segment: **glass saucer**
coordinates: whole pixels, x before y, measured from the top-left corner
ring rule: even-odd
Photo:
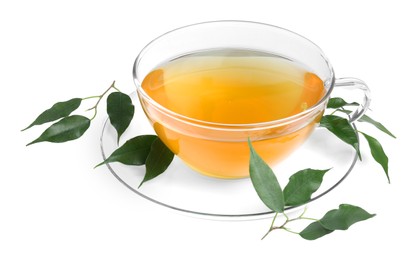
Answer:
[[[187,166],[176,156],[172,163],[166,171],[158,177],[143,184],[139,189],[137,188],[144,176],[145,172],[145,166],[129,166],[118,163],[107,164],[108,169],[119,181],[136,194],[158,205],[183,213],[198,217],[214,219],[236,220],[259,219],[273,216],[273,212],[264,205],[257,195],[249,178],[231,180],[213,178],[202,175]],[[344,143],[325,129],[317,128],[308,140],[285,160],[273,168],[282,187],[286,185],[290,176],[299,170],[307,168],[320,169],[332,168],[325,176],[321,186],[317,192],[315,192],[311,201],[318,199],[332,190],[342,182],[352,170],[358,157],[354,149]],[[130,95],[135,106],[135,115],[129,127],[120,140],[120,144],[137,135],[150,134],[155,134],[142,109],[136,93]],[[104,124],[100,140],[103,159],[107,158],[117,147],[117,136],[116,132],[107,119]]]

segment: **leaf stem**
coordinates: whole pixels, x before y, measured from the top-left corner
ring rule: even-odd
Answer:
[[[274,223],[278,214],[277,211],[273,219],[270,227],[268,231],[261,239],[262,240],[272,231],[274,227]]]
[[[90,96],[88,97],[82,98],[82,100],[84,100],[96,98],[100,98],[100,96]]]
[[[300,218],[296,218],[299,219],[308,220],[315,221],[319,221],[319,219],[312,218],[306,217],[298,217]]]
[[[115,88],[114,82],[115,84],[115,80],[112,85],[112,88],[119,92],[121,92],[116,86]]]
[[[271,230],[273,228],[275,220],[278,214],[277,211],[272,221],[270,228]]]
[[[299,217],[301,217],[299,218],[303,217],[307,210],[307,206],[305,206],[303,211]]]
[[[112,88],[115,89],[120,92],[114,85],[115,85],[115,81],[114,80],[110,87],[105,90],[105,92],[98,96],[93,96],[85,98],[83,99],[97,98],[99,98],[98,99],[95,105],[92,107],[86,110],[87,111],[94,110],[94,113],[91,119],[90,119],[91,121],[96,117],[97,113],[97,108],[99,104],[102,99]]]
[[[288,215],[284,212],[282,212],[286,219],[284,223],[282,225],[278,226],[274,226],[275,220],[278,214],[277,212],[274,217],[270,227],[268,231],[262,238],[262,241],[271,231],[279,229],[284,230],[291,233],[296,234],[300,234],[297,232],[293,231],[286,227],[286,225],[290,222],[296,221],[299,220],[303,220],[320,221],[317,219],[306,217],[304,217],[305,212],[306,214],[307,208],[305,205],[303,212],[298,217],[290,219]]]
[[[331,113],[329,114],[332,115],[339,111],[337,108],[336,110],[335,110]]]
[[[286,223],[291,221],[288,216],[287,216],[285,212],[283,212],[283,214],[285,217],[286,218],[286,222],[284,223]]]
[[[332,115],[336,113],[337,112],[341,112],[345,114],[346,112],[345,108],[343,107],[341,107],[336,109],[331,113],[329,114]]]

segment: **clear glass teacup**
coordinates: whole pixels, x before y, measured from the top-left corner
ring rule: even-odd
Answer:
[[[249,137],[256,151],[268,164],[273,165],[284,159],[305,141],[318,125],[334,87],[356,88],[363,91],[364,97],[362,104],[350,114],[350,121],[355,121],[364,114],[369,105],[369,90],[365,83],[355,78],[346,78],[336,79],[331,65],[319,47],[307,39],[291,31],[267,24],[242,21],[216,21],[191,25],[168,32],[149,43],[138,56],[134,64],[133,75],[142,107],[157,134],[166,145],[190,167],[205,175],[222,178],[241,178],[249,176],[249,156],[248,139]],[[296,80],[286,79],[281,81],[285,85],[273,84],[267,85],[273,75],[282,74],[279,69],[283,67],[286,74],[295,75]],[[214,88],[227,88],[231,83],[233,92],[227,89],[227,99],[217,101],[218,91]],[[286,69],[292,63],[300,64],[304,70],[301,75],[292,68]],[[262,92],[262,99],[254,104],[250,97],[257,97],[257,92]],[[208,73],[222,69],[216,78]],[[247,114],[253,114],[258,120],[251,121]],[[183,92],[171,93],[173,86]],[[273,111],[272,116],[260,116],[269,111]],[[310,82],[316,83],[319,88],[312,89]],[[299,82],[302,90],[293,91]],[[254,79],[265,84],[255,86]],[[173,70],[176,74],[176,81],[172,83]],[[291,113],[283,112],[289,106]],[[271,95],[280,99],[270,100]],[[187,81],[182,80],[188,76],[192,78]],[[199,106],[203,103],[203,113]],[[160,96],[151,96],[158,92]],[[208,117],[199,116],[208,113]],[[185,59],[189,62],[178,62]],[[291,100],[297,100],[292,105]],[[172,67],[169,62],[176,65]]]

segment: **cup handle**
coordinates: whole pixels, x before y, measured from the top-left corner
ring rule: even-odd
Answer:
[[[356,121],[362,117],[368,109],[371,102],[371,94],[370,90],[366,84],[361,80],[356,78],[339,78],[335,80],[335,87],[340,87],[348,89],[358,89],[362,91],[364,95],[364,98],[362,102],[357,108],[356,110],[349,114],[349,122],[352,123]]]

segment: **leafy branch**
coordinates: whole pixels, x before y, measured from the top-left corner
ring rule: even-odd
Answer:
[[[375,161],[381,165],[390,184],[390,177],[388,171],[388,158],[384,151],[383,147],[377,139],[363,132],[357,130],[356,132],[349,121],[342,117],[334,115],[337,112],[349,115],[352,111],[345,109],[345,106],[357,106],[358,104],[354,102],[352,103],[348,103],[341,98],[337,97],[338,98],[331,98],[328,103],[327,108],[335,110],[331,114],[323,116],[320,122],[320,126],[325,128],[335,135],[341,140],[350,145],[356,150],[361,161],[362,160],[358,140],[357,133],[362,134],[367,141],[372,155]],[[368,116],[369,115],[364,115],[357,121],[361,122],[365,122],[373,125],[379,130],[392,137],[396,138],[384,125]]]
[[[89,129],[91,121],[95,119],[99,105],[103,98],[108,94],[107,101],[107,113],[111,124],[117,132],[117,143],[130,124],[134,116],[135,108],[130,97],[126,94],[122,93],[115,85],[115,80],[102,94],[83,98],[74,98],[67,101],[55,103],[52,107],[41,113],[29,126],[22,130],[26,130],[36,125],[41,125],[59,120],[46,129],[38,138],[28,144],[29,145],[41,142],[48,142],[61,143],[74,140],[79,138]],[[137,136],[125,142],[122,146],[117,149],[105,160],[96,166],[97,167],[107,163],[118,162],[127,165],[146,165],[146,174],[140,186],[145,182],[156,177],[165,171],[173,159],[174,155],[161,141],[156,135],[144,135],[142,136]],[[91,99],[97,99],[94,105],[84,112],[93,110],[94,113],[91,119],[81,115],[72,115],[80,106],[82,102]],[[116,92],[109,92],[114,89]]]
[[[263,240],[272,230],[284,230],[299,235],[303,238],[309,240],[313,240],[331,233],[336,230],[345,230],[355,223],[374,217],[376,214],[370,214],[361,208],[357,206],[346,204],[342,204],[336,209],[328,211],[320,220],[308,217],[303,217],[306,211],[306,207],[301,215],[295,218],[291,219],[285,214],[284,208],[287,206],[302,205],[308,202],[313,194],[320,186],[324,176],[329,170],[322,170],[306,169],[299,171],[291,176],[288,183],[282,192],[282,189],[269,188],[280,186],[276,177],[269,167],[260,157],[256,152],[253,147],[249,139],[250,155],[250,177],[257,193],[266,206],[276,212],[268,232],[263,236]],[[300,232],[294,232],[287,227],[288,223],[300,220],[312,220],[313,222]],[[274,226],[275,219],[279,213],[283,214],[286,219],[282,225]],[[259,185],[259,183],[268,183],[268,185]]]
[[[346,230],[352,225],[358,222],[366,220],[375,216],[375,214],[370,214],[360,207],[348,204],[341,204],[338,209],[334,209],[329,211],[320,219],[305,217],[306,207],[300,216],[290,219],[285,213],[285,207],[292,206],[300,206],[305,204],[310,200],[313,193],[318,190],[323,180],[325,174],[329,169],[324,170],[306,169],[297,172],[290,177],[287,186],[282,190],[276,177],[272,170],[261,158],[256,152],[249,138],[248,143],[250,150],[250,177],[254,187],[258,195],[265,205],[276,213],[269,229],[262,239],[274,230],[284,230],[299,235],[303,238],[309,240],[314,240],[331,233],[336,230]],[[356,151],[361,160],[361,155],[357,133],[362,134],[368,142],[373,158],[381,165],[390,183],[390,179],[388,173],[388,159],[380,143],[373,137],[360,131],[356,131],[348,120],[342,117],[334,115],[337,111],[348,114],[352,112],[345,109],[344,106],[357,106],[359,103],[348,103],[341,98],[331,98],[328,103],[327,108],[335,110],[330,114],[323,116],[320,122],[320,126],[325,128],[344,142],[352,146]],[[358,121],[372,124],[378,129],[394,138],[396,137],[380,123],[366,115]],[[290,230],[287,226],[288,223],[301,220],[314,221],[301,231],[297,232]],[[284,223],[278,226],[274,225],[278,213],[284,215],[285,219]]]
[[[108,108],[113,113],[108,113],[112,124],[116,129],[120,136],[126,129],[132,120],[134,113],[134,107],[129,96],[119,91],[115,86],[115,80],[101,95],[100,95],[83,98],[74,98],[67,101],[56,103],[50,108],[41,113],[29,126],[21,131],[25,131],[33,126],[53,122],[59,119],[61,120],[53,124],[48,128],[36,139],[28,144],[29,145],[40,142],[47,142],[62,143],[80,138],[90,126],[91,121],[96,117],[98,105],[104,96],[112,89],[118,90],[118,92],[110,94],[107,100]],[[94,106],[88,109],[87,111],[94,110],[94,113],[91,119],[81,115],[70,115],[81,106],[82,101],[95,98],[98,99]]]

